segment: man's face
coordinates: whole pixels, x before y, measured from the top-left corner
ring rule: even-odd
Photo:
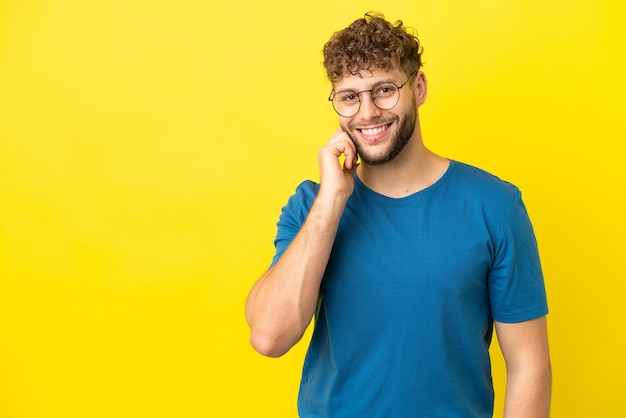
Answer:
[[[396,106],[388,110],[382,110],[376,107],[372,101],[370,92],[359,93],[360,107],[358,113],[350,118],[340,117],[340,125],[352,139],[362,162],[371,165],[378,165],[386,163],[398,156],[413,136],[417,122],[417,104],[414,90],[415,80],[411,79],[403,88],[399,90],[400,96]],[[363,78],[356,75],[344,78],[334,86],[335,93],[347,90],[358,92],[371,89],[385,82],[391,82],[397,86],[406,82],[409,77],[402,71],[395,69],[388,71],[380,70],[362,71]]]

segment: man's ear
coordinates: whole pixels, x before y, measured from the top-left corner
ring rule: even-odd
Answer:
[[[427,80],[425,75],[422,71],[418,71],[414,81],[414,89],[417,105],[419,106],[424,103],[427,95]]]

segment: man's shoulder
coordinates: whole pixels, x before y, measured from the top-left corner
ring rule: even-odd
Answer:
[[[303,194],[312,194],[316,195],[319,190],[320,184],[312,180],[308,179],[303,181],[297,186],[296,190],[296,194],[300,193]]]
[[[483,191],[489,194],[497,194],[507,196],[515,196],[520,193],[519,189],[513,184],[503,179],[492,173],[478,167],[465,163],[457,161],[453,161],[454,167],[454,176],[455,182],[459,182],[462,186],[466,187],[468,191],[477,192]]]
[[[295,191],[289,199],[301,203],[307,202],[312,203],[319,191],[320,185],[312,180],[304,180],[297,186]]]
[[[320,185],[312,180],[304,180],[297,186],[295,191],[289,198],[287,203],[283,208],[283,212],[287,211],[292,212],[304,212],[305,215],[310,208],[319,191]]]

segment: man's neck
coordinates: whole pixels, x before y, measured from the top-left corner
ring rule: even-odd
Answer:
[[[430,186],[440,179],[446,171],[449,165],[449,160],[441,157],[429,150],[419,141],[411,141],[395,159],[385,164],[377,165],[360,164],[357,170],[358,177],[366,186],[376,192],[389,197],[396,198],[406,197]]]

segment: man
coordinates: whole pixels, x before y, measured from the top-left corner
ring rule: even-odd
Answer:
[[[423,145],[417,110],[426,100],[427,82],[421,67],[421,47],[417,38],[407,32],[400,21],[392,25],[381,16],[368,15],[333,36],[324,48],[324,64],[333,88],[330,97],[341,126],[318,153],[321,182],[302,182],[281,213],[276,240],[276,254],[270,267],[252,289],[245,308],[254,349],[269,357],[281,356],[299,341],[314,315],[316,324],[303,369],[298,405],[301,417],[491,417],[493,413],[493,391],[488,350],[494,325],[507,366],[505,417],[547,417],[549,413],[551,375],[546,326],[547,303],[535,238],[518,188],[476,168],[437,156]]]

